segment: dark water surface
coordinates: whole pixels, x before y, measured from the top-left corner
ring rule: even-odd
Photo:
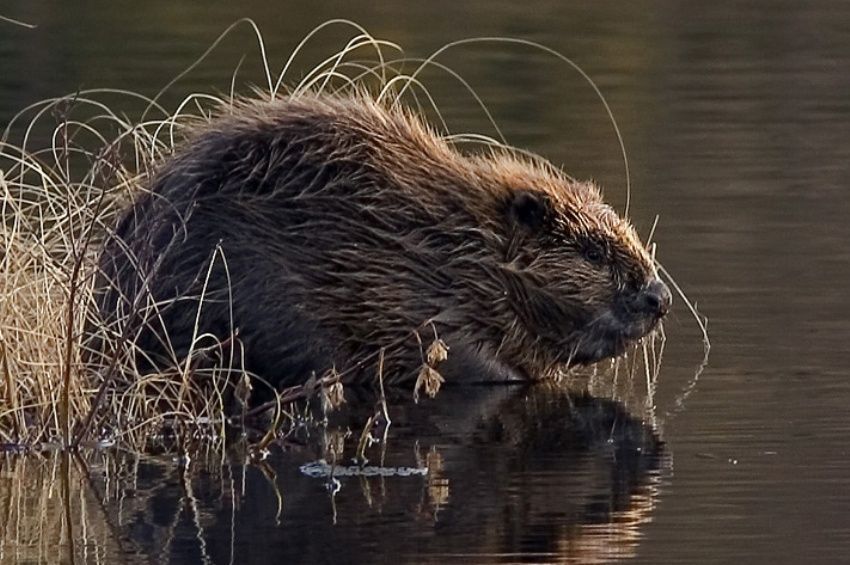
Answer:
[[[446,390],[431,404],[394,403],[383,463],[380,445],[370,447],[370,465],[396,468],[390,476],[339,476],[337,485],[299,470],[345,443],[344,462],[350,457],[361,422],[353,408],[325,430],[304,428],[262,464],[201,463],[190,474],[168,456],[139,458],[126,454],[90,457],[87,480],[78,460],[0,458],[0,562],[69,560],[65,546],[50,545],[46,532],[7,517],[55,507],[60,477],[76,482],[73,508],[86,507],[91,522],[73,526],[74,552],[81,561],[217,562],[606,562],[623,558],[646,563],[839,563],[850,555],[850,293],[850,201],[850,2],[599,2],[591,3],[528,2],[304,3],[260,2],[42,2],[6,0],[0,14],[39,24],[34,31],[0,23],[0,126],[31,102],[88,87],[128,88],[151,95],[193,61],[225,27],[241,16],[253,17],[261,27],[275,69],[310,28],[334,16],[355,19],[376,36],[402,44],[410,56],[423,57],[449,41],[471,36],[514,36],[542,42],[573,58],[599,83],[620,123],[632,166],[631,216],[644,236],[660,214],[655,236],[660,259],[708,318],[712,347],[708,366],[696,382],[692,379],[703,355],[700,333],[680,298],[666,326],[668,338],[653,405],[647,409],[637,393],[605,394],[612,387],[593,379],[593,397],[549,389],[477,388]],[[611,126],[592,92],[568,66],[521,46],[489,45],[451,50],[441,59],[466,77],[485,99],[510,142],[545,155],[577,177],[594,177],[606,187],[606,197],[623,209],[623,170]],[[228,91],[232,71],[244,53],[243,78],[261,82],[254,40],[244,28],[165,97],[172,106],[189,91]],[[450,79],[434,71],[426,77],[452,129],[493,133],[471,99]],[[339,28],[319,37],[292,77],[341,46],[350,33]],[[60,529],[57,515],[42,523]]]

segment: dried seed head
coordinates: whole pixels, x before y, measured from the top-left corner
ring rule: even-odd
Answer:
[[[424,388],[425,394],[430,398],[434,398],[439,391],[444,379],[440,373],[428,365],[423,364],[420,370],[414,389],[414,401],[418,403],[420,388]]]
[[[335,410],[345,402],[343,386],[340,382],[336,382],[327,386],[323,386],[321,390],[321,402],[323,413],[326,414]]]
[[[438,338],[433,341],[428,348],[426,354],[427,364],[432,367],[446,360],[448,353],[448,346],[443,340]]]
[[[250,378],[247,373],[242,373],[242,374],[237,383],[234,392],[234,397],[239,402],[242,407],[248,406],[253,388]]]

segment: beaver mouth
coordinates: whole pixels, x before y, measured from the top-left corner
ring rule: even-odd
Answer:
[[[571,365],[581,365],[595,363],[604,359],[619,356],[631,345],[652,332],[659,324],[661,317],[657,316],[644,317],[636,319],[624,319],[617,313],[615,308],[607,311],[585,327],[575,344],[563,352],[563,361]]]
[[[670,308],[672,298],[668,287],[658,279],[654,279],[638,291],[620,297],[612,307],[605,310],[593,320],[586,324],[572,348],[564,352],[568,364],[588,364],[597,362],[606,358],[620,356],[628,346],[644,337],[654,330]]]
[[[545,347],[555,351],[556,362],[572,365],[591,364],[607,358],[621,355],[629,345],[644,337],[654,330],[670,308],[672,297],[669,289],[661,280],[654,278],[639,288],[626,290],[616,297],[611,305],[598,310],[594,314],[588,313],[587,306],[576,300],[564,300],[539,287],[532,287],[515,278],[507,277],[514,304],[521,306],[515,309],[527,327]]]

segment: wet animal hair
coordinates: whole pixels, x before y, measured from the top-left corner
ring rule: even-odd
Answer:
[[[628,344],[650,332],[669,305],[669,293],[657,278],[652,259],[630,225],[603,202],[595,184],[575,181],[543,160],[497,150],[476,154],[461,153],[405,107],[383,105],[364,95],[334,96],[307,94],[270,101],[242,100],[195,130],[152,179],[148,189],[133,202],[104,246],[101,261],[103,287],[98,304],[106,323],[129,323],[141,370],[158,370],[178,362],[207,335],[238,341],[245,369],[277,385],[296,383],[333,369],[353,380],[372,378],[381,349],[387,381],[415,379],[429,343],[439,336],[451,349],[444,370],[477,379],[545,377],[571,364],[589,363],[621,353]]]

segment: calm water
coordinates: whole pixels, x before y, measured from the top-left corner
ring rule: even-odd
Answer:
[[[72,482],[70,506],[90,517],[71,532],[78,561],[265,562],[605,562],[622,558],[644,563],[844,563],[850,550],[850,378],[850,229],[847,187],[850,174],[850,2],[736,2],[717,8],[701,2],[598,2],[578,8],[550,2],[329,3],[320,8],[270,1],[59,3],[7,0],[0,13],[40,25],[31,31],[0,23],[0,126],[27,103],[86,87],[130,88],[151,95],[185,67],[237,18],[249,15],[261,25],[275,69],[310,28],[332,17],[353,18],[377,36],[403,44],[409,56],[425,56],[448,41],[470,36],[506,35],[541,41],[575,59],[600,84],[620,122],[632,166],[632,218],[645,235],[658,214],[659,257],[708,318],[713,348],[706,371],[692,380],[703,354],[699,331],[680,299],[667,326],[668,339],[653,408],[594,381],[594,398],[546,389],[477,388],[448,390],[424,406],[393,402],[387,448],[370,447],[370,465],[396,468],[391,476],[339,476],[338,484],[303,473],[300,466],[341,450],[343,462],[352,456],[364,418],[355,406],[325,429],[303,427],[259,464],[241,466],[238,450],[220,463],[192,463],[189,474],[169,456],[137,458],[123,453],[64,462],[59,458],[0,458],[0,561],[70,560],[68,548],[49,542],[62,517],[50,515],[36,526],[8,517],[56,512],[61,482]],[[613,132],[592,92],[569,67],[521,46],[491,45],[452,50],[441,59],[466,77],[486,100],[509,140],[543,154],[578,177],[594,177],[606,186],[608,200],[623,206],[623,175]],[[260,81],[254,40],[244,28],[227,40],[213,57],[175,87],[169,105],[190,91],[228,91],[231,73],[244,54],[243,79]],[[452,129],[493,132],[457,84],[435,72],[426,77]],[[320,36],[293,77],[341,46],[349,34],[339,29]],[[428,466],[427,477],[405,469]]]

